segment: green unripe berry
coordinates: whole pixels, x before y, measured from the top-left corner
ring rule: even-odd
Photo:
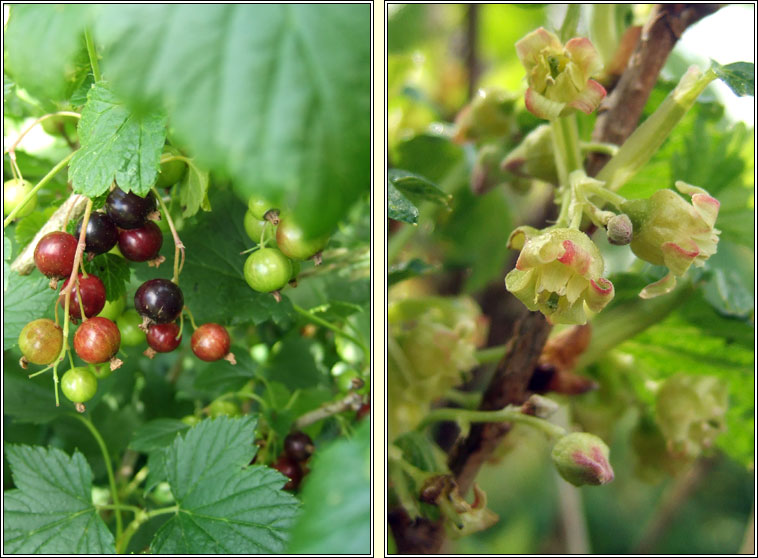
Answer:
[[[7,216],[20,204],[31,191],[34,186],[31,182],[24,180],[11,179],[4,182],[4,204],[3,202],[4,215]],[[26,202],[16,215],[16,218],[24,217],[32,213],[37,204],[37,195],[35,192]]]
[[[62,376],[60,385],[63,393],[69,400],[75,403],[82,403],[91,399],[95,394],[97,390],[97,380],[94,374],[90,371],[88,367],[77,367],[69,370]]]
[[[261,236],[265,233],[263,240],[268,243],[275,240],[275,227],[267,221],[258,219],[248,210],[245,214],[243,223],[246,232],[250,239],[257,243],[261,243]]]
[[[106,318],[115,322],[124,311],[126,304],[125,294],[115,300],[111,301],[106,300],[106,302],[102,310],[97,316]]]
[[[274,205],[262,198],[255,196],[251,196],[248,201],[248,210],[256,219],[261,220],[265,220],[265,215],[269,210],[274,209]]]
[[[182,417],[180,420],[185,424],[186,424],[191,427],[194,426],[200,422],[202,422],[200,418],[194,415],[189,415]]]
[[[262,248],[250,254],[244,265],[244,272],[245,280],[252,289],[261,292],[269,292],[276,291],[284,287],[292,277],[292,265],[290,260],[279,250],[275,248]]]
[[[179,182],[182,178],[188,165],[182,160],[176,159],[161,164],[155,187],[169,187]],[[166,146],[163,151],[163,155],[182,156],[181,152],[173,146]]]
[[[52,320],[43,318],[28,323],[21,331],[18,341],[19,347],[26,360],[31,363],[44,365],[52,363],[60,353],[63,341],[63,334],[61,328],[55,324]]]
[[[134,308],[127,310],[117,318],[116,322],[121,334],[121,344],[127,346],[138,346],[146,341],[146,334],[138,327],[142,322],[142,318]]]
[[[277,228],[276,237],[278,247],[288,258],[304,260],[313,256],[325,248],[329,240],[329,235],[323,235],[316,237],[307,237],[302,228],[298,225],[289,217],[286,216],[281,218],[280,222]]]
[[[214,400],[208,407],[208,415],[212,418],[223,416],[236,417],[241,416],[241,412],[238,406],[234,402],[226,400]]]

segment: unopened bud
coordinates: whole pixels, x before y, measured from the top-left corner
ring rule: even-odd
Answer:
[[[605,484],[613,480],[614,472],[608,460],[609,448],[599,437],[588,433],[570,433],[560,439],[553,448],[551,456],[553,461],[561,476],[568,482],[576,486],[588,484],[593,485]]]
[[[633,226],[631,220],[627,215],[622,213],[611,218],[606,225],[607,231],[607,237],[609,242],[614,245],[628,245],[632,241],[633,233]]]

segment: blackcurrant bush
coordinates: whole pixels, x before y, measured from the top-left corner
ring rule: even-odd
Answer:
[[[155,351],[161,353],[171,352],[178,347],[181,342],[182,337],[178,336],[179,332],[179,326],[175,323],[168,323],[164,324],[151,324],[148,329],[148,332],[146,336],[148,345]]]
[[[3,199],[3,210],[5,216],[9,215],[24,199],[32,190],[34,185],[30,182],[22,179],[11,179],[4,182]],[[35,192],[26,202],[16,215],[16,218],[26,217],[33,212],[37,202],[37,196]]]
[[[160,171],[155,186],[158,187],[169,187],[179,182],[182,178],[187,167],[185,162],[177,159],[160,164]],[[166,146],[163,151],[163,155],[172,155],[182,156],[181,152],[173,146]]]
[[[313,440],[308,435],[301,431],[297,431],[287,435],[284,440],[284,451],[289,457],[298,462],[304,462],[313,454],[314,450]]]
[[[60,231],[54,231],[42,237],[35,248],[34,255],[34,260],[37,267],[45,276],[58,279],[70,276],[72,271],[78,242],[74,236],[68,233]]]
[[[272,204],[262,198],[255,196],[253,196],[248,199],[248,209],[254,218],[258,220],[264,220],[267,212],[274,208]]]
[[[265,242],[272,242],[275,238],[275,227],[267,221],[257,219],[249,210],[245,214],[243,224],[246,232],[250,239],[257,243],[260,243],[262,235]]]
[[[280,250],[273,248],[262,248],[249,255],[244,266],[244,276],[246,281],[251,288],[259,292],[269,292],[276,291],[284,287],[292,277],[292,263]]]
[[[214,323],[206,323],[197,328],[194,332],[191,338],[191,347],[194,354],[203,361],[215,361],[226,357],[229,353],[231,341],[228,331],[221,325]]]
[[[119,349],[121,338],[119,330],[115,323],[105,318],[92,317],[81,324],[74,335],[74,349],[78,356],[87,363],[97,364],[105,362],[111,359]]]
[[[147,221],[144,225],[138,228],[121,230],[118,234],[118,243],[119,249],[125,259],[133,261],[140,262],[151,260],[157,257],[163,242],[163,235],[158,225],[151,221]]]
[[[241,415],[241,411],[235,403],[227,400],[220,399],[214,401],[208,405],[208,413],[209,417],[214,418],[221,416],[237,417]]]
[[[100,279],[96,276],[91,274],[84,278],[81,272],[78,276],[79,285],[72,288],[69,306],[69,316],[77,320],[82,318],[81,311],[82,306],[86,317],[93,317],[99,314],[104,307],[106,302],[106,290],[104,285]],[[62,292],[59,299],[59,304],[65,305],[65,296]],[[68,279],[63,284],[62,291],[66,288],[69,281]],[[81,294],[81,307],[79,301],[79,294]]]
[[[68,370],[62,377],[60,383],[64,396],[74,403],[82,403],[91,399],[95,394],[97,390],[97,380],[94,374],[90,371],[88,367],[76,367]]]
[[[157,323],[166,323],[175,321],[181,314],[184,304],[183,293],[177,285],[169,280],[159,278],[146,281],[140,286],[135,294],[134,301],[136,310],[142,315]]]
[[[139,327],[142,322],[142,318],[136,310],[132,309],[128,309],[117,318],[116,322],[121,334],[122,343],[127,346],[137,346],[141,344],[145,341],[146,337],[145,333]]]
[[[148,193],[147,197],[141,197],[131,192],[127,193],[117,187],[109,194],[106,200],[105,208],[108,215],[117,226],[126,229],[131,229],[140,227],[146,222],[148,215],[156,210],[156,200],[152,193]]]
[[[119,316],[123,313],[126,305],[126,298],[124,293],[116,299],[112,301],[107,300],[103,308],[98,315],[98,316],[110,319],[112,321],[116,321]]]
[[[290,258],[304,260],[310,258],[325,248],[329,239],[329,235],[324,235],[316,237],[307,237],[301,227],[296,224],[290,216],[285,216],[281,220],[277,228],[276,237],[277,245],[282,252]]]
[[[303,472],[300,466],[297,462],[286,455],[281,455],[274,464],[273,468],[289,478],[289,480],[282,489],[291,491],[297,489],[303,477]]]
[[[96,212],[91,214],[88,222],[85,240],[86,244],[85,251],[94,254],[99,254],[107,252],[115,246],[118,240],[118,234],[117,227],[106,213]],[[77,225],[75,236],[78,240],[81,230],[82,223],[81,219]]]
[[[44,365],[52,363],[60,353],[63,341],[63,336],[61,328],[55,324],[52,320],[43,318],[32,321],[25,325],[20,334],[18,341],[19,347],[25,359],[34,364],[40,364]]]

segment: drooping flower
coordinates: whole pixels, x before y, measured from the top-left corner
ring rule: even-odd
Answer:
[[[613,284],[601,276],[604,270],[604,262],[598,248],[586,234],[576,229],[562,228],[540,231],[531,227],[523,226],[513,231],[509,239],[508,247],[521,250],[516,266],[505,278],[506,289],[520,299],[530,310],[540,310],[552,324],[586,324],[585,304],[592,311],[600,311],[614,296]]]
[[[541,27],[527,35],[516,43],[517,53],[527,72],[528,89],[526,93],[526,108],[538,117],[550,120],[569,114],[577,110],[590,114],[594,111],[607,93],[601,84],[589,78],[603,70],[602,58],[588,38],[572,38],[563,46],[557,36]]]
[[[576,486],[605,484],[614,480],[614,472],[608,460],[609,454],[609,449],[602,439],[592,434],[583,432],[575,432],[563,436],[555,445],[551,454],[552,460],[561,476],[567,481]]]
[[[521,177],[533,177],[557,185],[559,181],[555,162],[555,158],[550,126],[546,123],[537,127],[528,134],[516,148],[509,153],[501,163],[502,169]]]
[[[714,227],[718,214],[720,203],[701,188],[677,181],[676,186],[679,191],[691,196],[691,204],[670,189],[663,189],[656,192],[649,198],[624,202],[621,207],[629,216],[634,226],[634,235],[630,245],[632,250],[639,258],[656,265],[665,265],[670,271],[663,279],[645,287],[639,295],[643,298],[650,298],[670,292],[676,286],[676,277],[684,275],[691,265],[702,267],[707,259],[716,252],[720,231]]]

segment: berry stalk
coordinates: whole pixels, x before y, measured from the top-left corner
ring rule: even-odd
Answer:
[[[177,232],[169,211],[158,191],[153,186],[152,191],[159,203],[163,214],[167,221],[175,246],[174,271],[172,282],[178,284],[178,280],[185,261],[185,248]]]

